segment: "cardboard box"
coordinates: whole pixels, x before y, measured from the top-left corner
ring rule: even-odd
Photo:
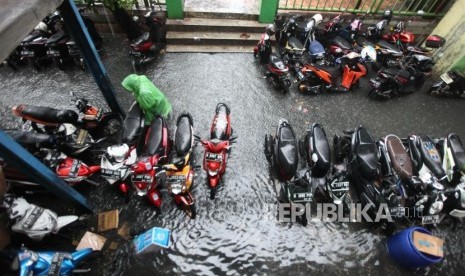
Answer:
[[[82,238],[76,248],[76,250],[78,250],[86,248],[91,248],[96,251],[98,251],[102,249],[107,239],[104,237],[87,231]]]
[[[119,222],[119,211],[117,210],[111,210],[113,211],[109,211],[98,214],[98,222],[97,231],[100,232],[106,231],[112,229],[118,228]]]
[[[444,254],[443,250],[444,240],[434,236],[420,232],[416,231],[414,231],[413,236],[414,245],[419,251],[433,256],[439,257],[443,258]]]
[[[170,241],[170,235],[171,231],[167,229],[155,227],[151,229],[138,236],[134,240],[136,251],[136,255],[144,251],[149,251],[157,248],[158,247],[162,247],[166,248],[169,247]]]

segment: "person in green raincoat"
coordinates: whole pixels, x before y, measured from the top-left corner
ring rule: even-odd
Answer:
[[[164,94],[144,75],[130,74],[122,80],[122,86],[131,93],[134,94],[136,100],[145,114],[145,125],[149,125],[153,119],[155,115],[160,115],[166,118],[168,118],[172,109],[172,107],[170,103]]]

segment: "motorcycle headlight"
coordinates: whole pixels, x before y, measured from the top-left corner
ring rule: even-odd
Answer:
[[[173,194],[179,194],[183,192],[183,185],[181,184],[172,184],[171,186],[171,190]]]
[[[217,175],[218,174],[218,170],[212,171],[214,170],[209,170],[208,172],[209,176],[213,176],[212,177]]]
[[[437,214],[442,211],[444,205],[442,201],[437,201],[433,203],[432,203],[428,211],[430,215],[434,215]]]

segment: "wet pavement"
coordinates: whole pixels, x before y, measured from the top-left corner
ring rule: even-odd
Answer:
[[[312,222],[306,227],[296,223],[281,223],[268,211],[278,203],[268,164],[263,153],[264,134],[273,132],[279,118],[287,118],[299,136],[303,137],[307,125],[316,122],[323,124],[328,137],[363,123],[377,138],[392,133],[403,137],[409,134],[427,134],[438,137],[453,131],[465,138],[465,101],[434,98],[419,90],[412,95],[383,102],[374,102],[367,98],[366,78],[362,83],[362,88],[346,94],[329,94],[314,96],[302,95],[293,87],[290,93],[285,95],[271,87],[263,77],[261,69],[250,54],[173,54],[165,55],[147,70],[147,74],[172,102],[175,117],[185,110],[193,115],[195,134],[207,137],[217,102],[225,102],[230,106],[232,126],[239,141],[232,150],[228,166],[215,200],[210,200],[204,170],[196,170],[193,194],[196,200],[197,218],[191,221],[181,210],[177,209],[166,191],[162,194],[164,202],[160,214],[143,199],[133,196],[127,205],[116,189],[107,185],[82,189],[98,211],[117,208],[121,210],[121,222],[127,221],[135,232],[155,226],[172,229],[172,245],[167,249],[162,249],[142,255],[129,257],[123,251],[129,243],[118,240],[119,248],[116,252],[109,250],[99,259],[93,260],[93,275],[110,275],[112,271],[129,275],[178,274],[225,275],[281,275],[285,274],[306,275],[310,273],[338,275],[347,274],[412,274],[391,262],[385,247],[386,237],[365,224]],[[58,108],[73,108],[69,95],[71,91],[77,96],[83,96],[104,107],[103,99],[90,74],[76,70],[61,71],[54,67],[38,72],[26,67],[15,73],[4,67],[0,69],[0,102],[1,128],[19,127],[20,122],[11,115],[10,109],[14,104],[25,103],[50,106]],[[445,239],[445,260],[438,264],[418,271],[422,275],[463,273],[465,266],[463,262],[465,243],[464,226],[448,224],[432,229],[434,234]],[[120,81],[132,71],[126,43],[119,37],[106,37],[103,61],[123,106],[127,109],[132,101],[131,95],[123,90]],[[203,151],[198,145],[195,158],[200,165]],[[174,124],[173,119],[170,123],[171,130]]]

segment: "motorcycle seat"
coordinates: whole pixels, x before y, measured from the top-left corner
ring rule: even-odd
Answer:
[[[411,75],[407,70],[398,69],[394,68],[386,68],[382,70],[382,73],[384,73],[391,76],[399,76],[406,79],[410,79]]]
[[[47,45],[51,45],[55,44],[66,36],[67,35],[63,32],[65,31],[58,31],[58,32],[54,34],[48,38],[46,43]]]
[[[281,58],[280,58],[275,54],[271,54],[269,60],[271,65],[275,68],[282,70],[286,68],[286,66]]]
[[[413,174],[413,170],[412,163],[408,154],[401,141],[396,135],[390,135],[385,138],[387,150],[390,157],[393,168],[400,178],[404,180],[411,178]]]
[[[312,170],[312,176],[319,177],[323,177],[328,171],[330,167],[330,152],[329,143],[327,139],[326,135],[322,127],[317,124],[312,128],[313,132],[313,139],[314,145],[313,147],[314,151],[313,153],[317,155],[317,163]],[[310,155],[309,158],[313,158]]]
[[[278,141],[278,145],[277,160],[279,164],[281,169],[285,175],[294,175],[297,168],[298,162],[298,158],[297,145],[294,133],[291,127],[289,125],[281,127],[279,134]]]
[[[228,140],[229,138],[230,133],[228,133],[229,125],[228,117],[229,113],[229,109],[225,104],[221,103],[217,105],[215,120],[215,126],[211,128],[211,137],[209,137],[213,140],[217,139],[220,140]],[[221,124],[217,123],[221,121]]]
[[[174,140],[176,152],[178,156],[184,156],[191,150],[192,144],[192,135],[193,137],[192,128],[193,123],[190,114],[182,114],[177,121],[175,135]]]
[[[19,105],[21,106],[14,107],[14,110],[18,110],[19,116],[24,117],[33,121],[37,121],[45,123],[59,124],[64,123],[77,123],[79,116],[75,111],[71,110],[60,110],[48,107],[23,105]]]
[[[371,135],[364,127],[359,128],[355,135],[356,135],[356,144],[354,150],[354,154],[359,165],[359,169],[363,177],[370,181],[374,180],[378,174],[378,165],[377,167],[378,159],[378,153],[376,143]]]
[[[32,32],[23,39],[21,43],[24,44],[22,43],[27,43],[32,41],[37,38],[44,35],[44,33],[40,31],[36,30],[35,30]]]
[[[146,138],[145,145],[143,149],[143,154],[148,156],[152,156],[159,152],[160,149],[162,144],[163,132],[164,121],[162,117],[158,116],[152,121],[152,122],[149,127]]]
[[[295,37],[290,37],[288,40],[288,46],[289,46],[291,50],[296,51],[302,51],[304,50],[304,46],[300,40],[299,40]]]
[[[444,170],[442,167],[442,163],[440,155],[435,146],[434,141],[430,137],[426,136],[420,136],[420,150],[422,158],[424,163],[439,180],[443,179],[446,175]]]
[[[338,77],[340,74],[340,70],[338,68],[325,65],[313,64],[313,67],[317,69],[318,70],[322,70],[327,72],[333,77]]]
[[[379,46],[379,47],[390,51],[394,54],[398,55],[402,55],[403,54],[401,50],[400,50],[393,44],[389,42],[384,40],[381,40],[377,42],[377,46]]]
[[[26,147],[31,146],[36,146],[39,148],[53,148],[56,143],[56,139],[54,135],[33,132],[20,130],[6,130],[5,132],[16,141],[22,145]]]
[[[374,43],[373,43],[366,39],[367,38],[361,35],[357,35],[355,39],[356,43],[361,47],[366,46],[370,46],[375,47]]]
[[[150,36],[149,32],[144,32],[141,36],[135,39],[132,43],[133,45],[137,45],[149,40],[149,36]]]
[[[352,46],[347,40],[342,37],[338,35],[332,39],[332,42],[339,47],[344,50],[349,50],[353,47]]]
[[[452,153],[452,155],[456,164],[456,168],[457,168],[462,171],[465,171],[465,150],[461,141],[460,137],[456,134],[449,134],[448,137],[449,142]]]
[[[129,144],[133,144],[141,133],[144,122],[142,111],[139,105],[135,102],[130,108],[124,121],[122,131],[122,143]]]

